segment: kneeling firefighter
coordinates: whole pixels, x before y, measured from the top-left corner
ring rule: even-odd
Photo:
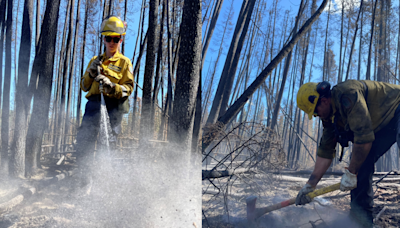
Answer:
[[[350,216],[363,227],[373,227],[373,217],[372,213],[373,202],[372,178],[374,171],[374,163],[396,142],[400,147],[400,86],[382,82],[363,80],[348,80],[338,84],[331,89],[329,83],[325,81],[320,83],[309,82],[301,86],[297,95],[297,106],[307,114],[310,120],[313,116],[319,116],[323,124],[323,132],[317,152],[317,157],[314,169],[308,181],[298,194],[295,205],[303,205],[308,203],[312,200],[305,195],[314,190],[317,184],[331,164],[336,152],[335,148],[337,143],[347,147],[349,141],[353,142],[352,152],[349,167],[345,169],[341,181],[340,190],[344,191],[351,190],[351,205]]]
[[[116,145],[117,136],[121,131],[121,123],[123,114],[129,112],[129,96],[133,89],[133,69],[130,59],[119,52],[121,43],[126,32],[126,25],[118,16],[110,16],[103,21],[101,27],[101,33],[105,46],[105,51],[102,55],[93,57],[90,61],[84,75],[82,76],[80,86],[83,91],[87,93],[86,98],[88,99],[81,125],[78,131],[76,139],[77,162],[79,169],[84,169],[88,164],[86,160],[93,153],[95,144],[99,130],[100,122],[101,92],[103,93],[110,121],[112,132],[110,139],[110,145]],[[103,86],[99,86],[101,81]]]

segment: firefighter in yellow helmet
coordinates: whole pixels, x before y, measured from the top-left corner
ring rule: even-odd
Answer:
[[[101,25],[101,33],[105,46],[105,51],[102,55],[93,57],[90,61],[84,75],[82,76],[80,86],[83,91],[87,92],[86,97],[88,99],[80,128],[78,130],[76,141],[77,162],[78,166],[81,170],[86,168],[87,164],[86,158],[93,153],[95,144],[99,130],[100,122],[101,93],[103,93],[109,117],[112,130],[112,134],[110,137],[110,145],[115,145],[117,136],[121,131],[121,123],[123,114],[129,112],[129,101],[128,97],[131,93],[133,89],[133,69],[130,59],[119,52],[121,43],[126,32],[126,23],[116,16],[110,16],[103,21]],[[99,87],[101,81],[103,86]]]
[[[400,148],[400,85],[396,85],[382,82],[363,80],[348,80],[338,84],[331,89],[329,83],[325,81],[320,83],[309,82],[301,86],[297,95],[297,106],[307,114],[310,120],[313,116],[319,116],[322,121],[324,129],[317,152],[317,157],[314,170],[305,186],[300,190],[296,199],[296,205],[303,205],[308,203],[312,200],[305,195],[314,190],[317,184],[331,164],[336,152],[335,148],[338,142],[342,147],[347,147],[350,140],[353,144],[352,153],[349,165],[344,171],[341,181],[340,189],[344,191],[351,190],[351,205],[350,216],[363,227],[373,227],[373,221],[372,213],[373,205],[372,176],[374,172],[374,163],[396,142]]]

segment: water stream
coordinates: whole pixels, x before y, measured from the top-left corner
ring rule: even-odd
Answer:
[[[111,129],[110,122],[103,94],[101,94],[101,107],[100,109],[101,113],[100,122],[99,137],[98,144],[100,145],[100,149],[101,149],[109,155],[110,155],[109,141],[111,134]]]

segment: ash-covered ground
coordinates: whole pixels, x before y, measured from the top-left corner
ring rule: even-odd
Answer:
[[[303,182],[289,181],[285,178],[278,175],[264,174],[242,174],[236,177],[215,179],[211,183],[207,180],[203,181],[203,220],[202,224],[204,228],[238,228],[251,227],[246,218],[246,197],[253,195],[258,197],[256,207],[265,207],[295,197],[304,184]],[[266,214],[257,220],[256,227],[262,228],[266,227],[273,228],[290,228],[299,227],[303,228],[312,227],[338,227],[342,228],[349,227],[353,228],[358,227],[348,216],[350,205],[350,194],[342,192],[338,190],[324,195],[315,199],[313,203],[303,206],[298,206],[292,205]],[[375,206],[374,211],[375,217],[386,206],[385,210],[375,222],[375,227],[399,227],[400,223],[400,198],[398,186],[386,186],[380,183],[378,188],[374,186],[375,196]],[[331,176],[325,183],[325,186],[340,182],[340,178]]]
[[[7,211],[0,211],[0,228],[30,228],[35,227],[48,228],[58,227],[87,228],[162,227],[201,227],[201,220],[200,169],[194,169],[200,165],[200,157],[194,159],[188,152],[185,158],[178,150],[153,149],[150,154],[143,150],[134,154],[127,159],[100,160],[91,171],[92,183],[83,187],[80,186],[80,175],[75,175],[43,188],[11,209]],[[15,182],[11,181],[0,182],[0,209],[2,203],[16,195],[20,186],[24,185],[29,186],[28,180]],[[54,170],[47,169],[41,176],[55,176]]]

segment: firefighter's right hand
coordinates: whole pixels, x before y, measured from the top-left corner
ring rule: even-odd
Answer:
[[[98,66],[102,65],[101,64],[101,60],[100,62],[99,58],[97,58],[93,60],[90,66],[87,70],[87,73],[88,71],[90,77],[95,78],[98,74]]]
[[[109,80],[107,76],[100,74],[98,75],[94,78],[95,81],[100,82],[102,79],[103,81],[103,83],[105,79],[106,81],[108,79]]]
[[[303,186],[303,187],[299,192],[295,201],[295,204],[298,205],[304,205],[311,202],[312,200],[307,194],[315,190],[315,187],[314,187],[307,183],[307,184]]]

